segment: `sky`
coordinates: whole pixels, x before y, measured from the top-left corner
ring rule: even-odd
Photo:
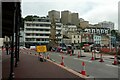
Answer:
[[[22,12],[22,17],[24,17],[28,15],[37,15],[41,17],[44,16],[48,15],[48,11],[54,10],[61,11],[68,10],[72,12],[79,13],[79,18],[83,18],[84,20],[89,21],[90,24],[96,24],[103,21],[109,21],[114,23],[115,25],[115,29],[118,29],[118,4],[119,0],[30,0],[32,1],[28,0],[22,0],[21,4]]]

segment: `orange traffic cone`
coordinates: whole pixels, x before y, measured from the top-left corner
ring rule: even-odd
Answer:
[[[117,65],[118,64],[116,54],[114,56],[114,61],[113,65]]]
[[[78,58],[80,58],[80,52],[78,52]]]
[[[72,56],[72,52],[71,50],[70,56]]]
[[[83,70],[82,68],[81,74],[86,76],[85,65],[84,61],[83,63],[82,61]]]
[[[94,55],[93,57],[94,52],[92,52],[92,56],[91,60],[95,60]]]
[[[101,57],[99,62],[104,62],[103,57],[102,59],[102,54],[101,52]]]
[[[47,56],[47,59],[50,59],[49,53]]]
[[[65,66],[64,61],[64,57],[62,55],[62,60],[61,65],[64,66]]]

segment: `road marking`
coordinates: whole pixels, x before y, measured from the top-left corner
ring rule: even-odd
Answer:
[[[114,61],[110,61],[105,59],[105,61],[109,62],[113,62]]]
[[[119,68],[120,68],[120,67],[118,67],[118,64],[117,66],[108,64],[105,64],[105,65],[113,67]]]
[[[73,58],[77,60],[81,60],[87,62],[93,62],[88,60],[83,59]]]
[[[68,56],[64,56],[63,54],[63,57],[67,57]],[[62,55],[58,55],[61,56],[62,56]]]

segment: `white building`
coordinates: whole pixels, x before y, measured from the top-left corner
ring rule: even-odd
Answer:
[[[25,21],[24,25],[24,29],[25,35],[24,33],[25,38],[24,36],[25,45],[28,46],[32,46],[30,45],[34,46],[40,44],[48,44],[49,42],[50,31],[51,27],[50,29],[51,23],[49,19],[50,18],[45,17],[43,17],[39,18],[37,20],[37,18],[33,21]],[[56,34],[58,34],[58,32],[61,32],[61,28],[62,24],[58,22],[56,24]],[[60,37],[55,37],[59,39],[59,43],[61,43],[62,36],[58,36]]]
[[[70,33],[78,31],[77,30],[77,26],[75,25],[63,25],[62,30],[62,34],[68,36],[69,38]]]

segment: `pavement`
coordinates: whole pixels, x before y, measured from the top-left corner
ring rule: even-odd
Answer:
[[[76,72],[69,70],[71,69],[67,69],[64,67],[49,60],[45,61],[47,62],[42,62],[38,60],[38,56],[36,55],[32,55],[25,53],[28,51],[21,51],[20,56],[20,61],[18,63],[18,67],[14,67],[15,79],[15,80],[20,79],[38,79],[47,78],[45,79],[52,78],[59,78],[63,80],[64,78],[65,80],[72,79],[81,80],[85,80],[85,77],[80,75],[81,74],[75,73]],[[8,79],[10,71],[10,55],[6,55],[4,51],[2,54],[3,54],[2,59],[3,59],[2,62],[2,79]]]

